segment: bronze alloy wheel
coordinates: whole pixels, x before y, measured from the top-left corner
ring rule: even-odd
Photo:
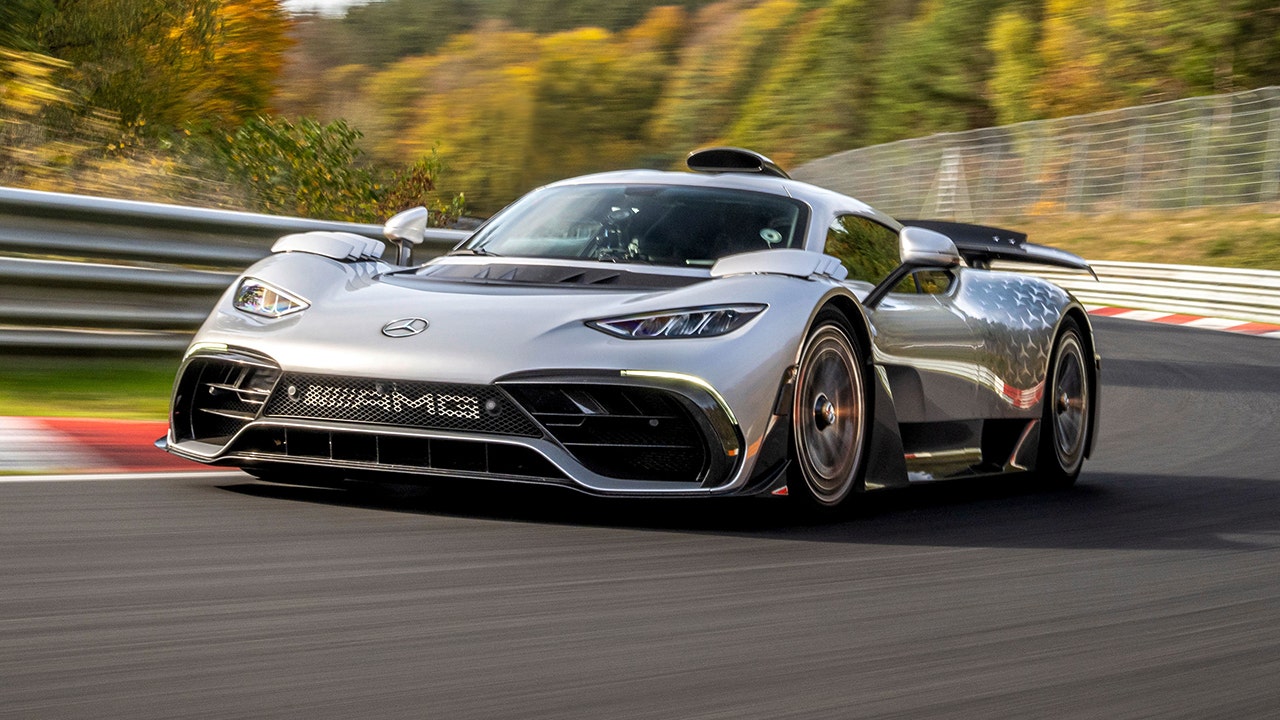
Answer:
[[[859,352],[842,322],[829,320],[818,325],[808,337],[800,360],[792,413],[796,471],[803,484],[791,492],[803,491],[805,497],[823,506],[836,506],[854,489],[860,476],[866,432],[866,404]]]

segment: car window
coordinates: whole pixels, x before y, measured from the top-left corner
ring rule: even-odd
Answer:
[[[828,230],[825,252],[840,259],[849,272],[849,280],[859,280],[878,285],[900,264],[900,254],[898,233],[888,227],[866,217],[855,215],[841,215],[834,220]],[[910,277],[905,277],[891,292],[915,292],[915,283]]]
[[[743,252],[781,248],[803,248],[808,206],[793,198],[751,191],[686,186],[589,184],[553,187],[533,192],[496,216],[468,242],[464,249],[493,255],[519,257],[544,257],[686,266],[710,265],[722,257]]]
[[[954,279],[952,273],[946,270],[921,270],[913,273],[916,286],[915,290],[923,294],[943,295],[948,292]]]

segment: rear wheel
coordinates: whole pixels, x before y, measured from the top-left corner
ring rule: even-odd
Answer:
[[[1055,487],[1067,487],[1076,482],[1082,466],[1089,430],[1091,385],[1081,332],[1076,322],[1069,318],[1064,324],[1056,343],[1046,382],[1037,473],[1043,484]]]
[[[792,465],[788,482],[788,495],[809,509],[832,509],[839,505],[858,487],[862,475],[868,431],[868,409],[861,354],[846,320],[836,312],[822,313],[807,337],[799,362],[792,411]]]

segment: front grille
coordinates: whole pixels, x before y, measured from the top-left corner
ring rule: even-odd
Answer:
[[[284,373],[263,410],[265,416],[311,419],[532,437],[543,435],[536,424],[510,400],[502,390],[493,386],[345,377],[295,373]]]
[[[708,468],[707,442],[687,403],[677,395],[660,389],[615,385],[565,384],[515,384],[507,386],[513,396],[558,441],[581,463],[594,472],[607,477],[632,480],[699,481]]]
[[[344,467],[444,474],[485,475],[564,481],[566,476],[542,455],[526,447],[491,442],[389,435],[370,433],[277,427],[254,427],[244,433],[230,449],[233,453],[259,460],[288,460],[305,463],[336,464]]]

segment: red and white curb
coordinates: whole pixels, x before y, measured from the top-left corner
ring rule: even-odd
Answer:
[[[1203,329],[1223,331],[1256,336],[1280,339],[1280,325],[1221,318],[1206,317],[1184,314],[1145,310],[1139,310],[1101,306],[1091,306],[1086,308],[1090,315],[1096,316],[1175,325]]]
[[[73,418],[0,417],[0,476],[13,480],[29,475],[40,475],[46,479],[52,474],[72,476],[77,474],[166,473],[219,470],[173,456],[154,447],[154,441],[166,433],[166,423],[159,422]]]

